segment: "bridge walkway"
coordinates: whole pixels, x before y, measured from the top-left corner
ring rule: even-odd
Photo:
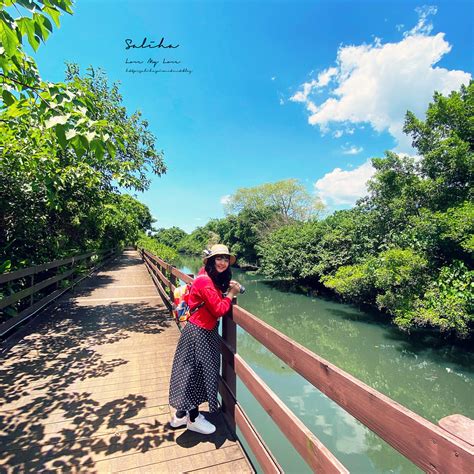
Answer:
[[[99,472],[254,472],[240,444],[226,426],[220,413],[205,415],[218,426],[215,434],[206,436],[180,429],[174,430],[169,426],[168,389],[172,359],[179,333],[137,252],[125,251],[121,256],[76,288],[24,330],[23,336],[6,354],[0,369],[0,471],[13,472],[76,471]]]

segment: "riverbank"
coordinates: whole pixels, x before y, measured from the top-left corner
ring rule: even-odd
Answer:
[[[423,336],[410,334],[401,331],[389,321],[383,320],[378,315],[321,295],[310,296],[286,286],[289,281],[268,280],[257,274],[233,269],[234,277],[247,288],[246,293],[238,298],[239,304],[256,316],[330,362],[434,423],[445,416],[459,413],[474,419],[474,407],[470,396],[474,391],[474,354],[465,347],[432,338],[428,333]],[[352,472],[367,473],[413,473],[419,470],[319,392],[246,333],[238,329],[237,351],[290,408]],[[274,453],[278,453],[285,472],[307,472],[307,468],[293,454],[293,450],[274,427],[271,420],[240,383],[238,387],[239,400]],[[199,258],[183,260],[181,270],[195,274],[202,264]]]

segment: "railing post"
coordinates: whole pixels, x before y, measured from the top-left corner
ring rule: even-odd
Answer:
[[[76,270],[75,265],[75,259],[76,258],[72,257],[71,266],[71,270],[73,271],[71,274],[71,285],[72,283],[71,290],[74,295],[75,289]]]
[[[223,412],[227,415],[227,419],[232,422],[232,428],[235,432],[235,401],[237,397],[236,390],[236,378],[234,356],[237,347],[237,327],[232,315],[232,308],[222,319],[223,323],[222,330],[222,338],[230,351],[223,350],[222,355],[222,379],[232,394],[232,399],[222,399],[222,406]],[[235,298],[233,302],[237,302]]]
[[[31,287],[34,286],[35,276],[34,272],[30,277],[30,285]],[[30,296],[29,303],[30,308],[34,303],[34,294],[33,292]]]
[[[172,272],[174,267],[171,264],[169,270],[170,274],[169,278],[170,284],[170,288],[169,286],[170,293],[170,297],[173,302],[174,299],[174,293],[173,286],[175,289],[178,285],[178,280],[176,276]]]

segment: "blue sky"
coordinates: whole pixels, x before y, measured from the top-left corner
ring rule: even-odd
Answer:
[[[64,80],[64,61],[77,62],[83,70],[90,65],[104,68],[111,81],[121,81],[120,90],[129,113],[140,109],[157,139],[157,148],[163,150],[168,172],[160,178],[155,177],[148,192],[135,196],[150,207],[159,227],[179,226],[188,232],[212,218],[224,216],[222,201],[238,189],[289,178],[297,178],[313,193],[320,195],[330,210],[351,206],[365,191],[365,183],[372,173],[369,158],[382,155],[388,149],[410,154],[415,153],[401,131],[405,111],[409,109],[422,116],[435,90],[449,92],[468,82],[473,72],[474,2],[453,0],[426,4],[410,1],[265,1],[255,2],[78,0],[74,15],[63,17],[61,25],[35,55],[43,78],[52,81]],[[127,67],[154,69],[147,60],[181,62],[154,67],[187,69],[191,72],[133,74],[125,71]],[[180,44],[176,49],[125,49],[125,38],[139,45],[145,37],[156,44],[164,37],[166,44]],[[127,61],[144,61],[143,65],[126,65]]]

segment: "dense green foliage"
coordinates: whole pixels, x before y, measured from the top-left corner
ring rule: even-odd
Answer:
[[[183,238],[187,235],[185,231],[177,227],[172,227],[167,229],[163,228],[156,230],[154,237],[157,241],[167,246],[172,248],[177,249],[179,245]]]
[[[270,234],[274,228],[278,228],[278,209],[274,206],[266,206],[255,209],[244,208],[236,214],[231,214],[215,223],[213,229],[220,236],[222,241],[230,247],[237,256],[239,265],[251,264],[252,265],[257,265],[259,257],[257,248],[259,243],[265,236]]]
[[[1,78],[0,125],[0,208],[0,256],[3,270],[34,264],[82,251],[114,246],[133,242],[141,231],[151,228],[151,216],[147,208],[129,196],[118,194],[117,185],[131,190],[144,191],[149,185],[148,173],[161,174],[165,172],[162,153],[155,150],[155,139],[138,112],[129,116],[123,106],[117,85],[109,85],[105,74],[92,68],[82,77],[76,65],[68,65],[65,83],[46,82],[40,78],[34,60],[23,52],[22,43],[24,36],[35,50],[53,29],[47,15],[58,25],[61,11],[71,12],[71,2],[67,0],[45,0],[40,2],[12,1],[0,3]],[[13,5],[18,13],[23,9],[26,15],[13,19],[4,8]]]
[[[474,323],[474,273],[471,268],[474,247],[473,158],[474,130],[474,82],[447,97],[436,93],[423,122],[408,111],[404,131],[411,135],[419,155],[416,159],[387,152],[384,158],[373,159],[375,174],[368,184],[369,193],[353,209],[336,212],[323,220],[317,220],[313,201],[313,213],[309,212],[308,197],[297,182],[291,180],[238,190],[230,199],[226,209],[233,212],[222,219],[214,219],[183,238],[175,247],[180,251],[197,255],[208,245],[218,241],[229,245],[241,262],[259,263],[262,272],[269,276],[305,280],[309,283],[322,283],[349,301],[371,304],[388,313],[401,328],[408,329],[423,326],[430,326],[462,338],[471,336]]]
[[[191,234],[187,235],[178,243],[177,247],[177,251],[191,255],[201,255],[204,249],[208,246],[214,243],[215,235],[207,227],[199,227],[192,232]]]
[[[154,238],[146,235],[142,233],[136,242],[137,247],[147,250],[153,254],[159,257],[169,263],[173,264],[177,261],[178,255],[176,250],[159,242]]]
[[[417,160],[387,151],[385,158],[374,159],[375,174],[369,183],[369,194],[351,210],[338,212],[310,227],[306,224],[296,223],[273,232],[262,241],[259,247],[262,258],[262,269],[267,275],[316,279],[349,300],[373,304],[393,316],[396,323],[406,329],[427,325],[465,337],[471,336],[474,323],[474,273],[471,269],[474,235],[474,205],[472,200],[474,168],[474,82],[445,97],[437,93],[429,107],[425,121],[418,119],[411,113],[407,113],[405,131],[411,135],[419,156]]]
[[[303,186],[294,178],[273,183],[269,183],[251,188],[240,188],[229,199],[226,208],[228,215],[221,219],[213,219],[204,226],[196,229],[190,234],[184,236],[178,244],[173,241],[173,246],[181,252],[194,255],[200,255],[205,247],[219,242],[228,245],[238,258],[238,265],[257,265],[259,257],[257,248],[260,242],[277,229],[287,226],[292,223],[309,221],[317,218],[324,207],[320,201],[312,197]],[[162,243],[171,243],[167,235],[160,231],[155,237]]]
[[[238,214],[242,211],[251,211],[258,212],[270,208],[276,211],[266,224],[271,228],[277,227],[299,221],[306,221],[312,219],[317,218],[324,207],[320,199],[313,196],[308,192],[305,186],[301,184],[295,179],[288,179],[273,183],[269,183],[249,188],[239,188],[234,194],[230,196],[226,206],[228,213]]]

